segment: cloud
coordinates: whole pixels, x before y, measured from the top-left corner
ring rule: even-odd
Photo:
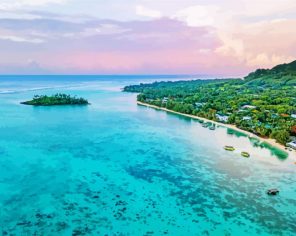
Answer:
[[[57,0],[25,1],[18,0],[14,1],[1,0],[0,7],[6,6],[6,10],[0,10],[0,48],[1,54],[0,63],[8,63],[14,65],[22,65],[22,62],[31,59],[54,71],[73,73],[153,73],[186,73],[237,74],[241,75],[259,67],[271,67],[276,64],[287,62],[296,57],[296,33],[294,29],[296,24],[296,0],[264,0],[260,1],[250,0],[219,0],[200,1],[196,6],[196,0],[170,0],[170,4],[165,0],[152,1],[142,0],[128,0],[130,4],[122,3],[117,0],[110,0],[102,6],[96,1],[83,1],[77,0],[61,1]],[[99,15],[101,19],[92,16],[90,12]],[[66,4],[62,8],[59,4]]]
[[[172,18],[175,18],[180,20],[186,22],[188,26],[196,27],[205,26],[213,26],[215,21],[213,15],[215,14],[212,12],[216,11],[216,8],[207,6],[195,5],[197,6],[192,6],[181,10],[176,13]]]
[[[104,24],[100,24],[96,27],[89,28],[85,28],[83,31],[78,34],[78,36],[87,37],[98,35],[115,35],[124,33],[130,31],[130,29],[121,27],[121,26],[115,24],[107,23],[102,23]],[[73,36],[77,36],[77,34],[75,35],[71,35]]]
[[[17,42],[20,43],[18,42],[32,43],[36,44],[43,43],[44,41],[44,40],[37,38],[26,38],[13,35],[0,35],[0,40],[8,40],[13,42]]]
[[[210,57],[203,60],[206,51],[208,53],[215,49],[220,43],[212,29],[205,27],[190,27],[180,21],[171,19],[156,19],[148,21],[138,21],[124,22],[105,20],[95,20],[83,23],[78,23],[39,19],[31,20],[15,20],[0,20],[0,33],[3,26],[7,27],[13,25],[7,33],[7,29],[0,35],[12,35],[13,32],[18,37],[5,37],[6,43],[0,42],[0,49],[2,53],[3,62],[8,61],[13,64],[19,64],[23,61],[29,58],[39,62],[45,67],[56,71],[72,73],[104,73],[146,73],[145,70],[152,71],[155,67],[155,73],[181,73],[197,71],[199,67],[209,62]],[[43,43],[35,44],[28,44],[29,39],[41,39]]]
[[[42,17],[42,16],[30,13],[19,12],[11,11],[1,11],[0,9],[0,19],[22,19],[26,20],[41,19]]]
[[[236,28],[235,33],[228,32],[228,33],[219,31],[219,37],[222,42],[222,46],[216,49],[217,54],[226,58],[235,58],[238,63],[243,63],[243,66],[252,70],[261,67],[271,67],[278,64],[294,60],[296,56],[296,47],[295,49],[296,34],[293,30],[296,20],[281,20],[279,21],[265,21],[246,24]]]
[[[143,16],[153,18],[160,18],[162,17],[162,13],[159,11],[151,9],[148,8],[140,5],[139,5],[137,6],[136,7],[136,14],[140,16]]]
[[[51,74],[54,72],[42,67],[39,62],[36,61],[31,59],[29,59],[23,63],[1,63],[0,66],[0,73],[3,74],[18,74],[22,75],[27,74],[38,74],[36,75],[45,74]]]
[[[68,0],[12,0],[14,1],[8,0],[1,0],[0,6],[0,10],[7,10],[18,9],[26,7],[35,7],[42,6],[50,4],[61,4],[66,2]]]

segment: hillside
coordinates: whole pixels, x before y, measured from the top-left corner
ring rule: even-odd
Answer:
[[[296,61],[290,62],[292,63],[278,65],[271,69],[259,69],[254,72],[251,73],[243,79],[250,85],[256,85],[269,87],[288,86],[296,86]]]

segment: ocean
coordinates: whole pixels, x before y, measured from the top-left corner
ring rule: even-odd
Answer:
[[[296,235],[296,171],[295,158],[267,145],[258,145],[258,140],[249,138],[244,134],[219,126],[214,131],[204,127],[196,120],[136,105],[136,94],[125,93],[120,90],[126,85],[165,80],[195,79],[191,76],[138,76],[0,76],[0,235],[7,235],[172,235],[176,236],[205,235]],[[35,107],[19,104],[37,95],[63,93],[80,96],[88,99],[91,105],[82,107],[72,106]],[[271,188],[277,188],[281,191],[278,196],[267,196],[266,191]],[[227,152],[222,148],[226,145],[236,146],[235,152]],[[242,158],[240,151],[249,151],[251,158]]]

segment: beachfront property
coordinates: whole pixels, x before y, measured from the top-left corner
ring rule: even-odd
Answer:
[[[251,120],[252,118],[249,116],[244,116],[242,120],[247,121]]]
[[[293,141],[288,143],[287,142],[286,146],[290,147],[296,150],[296,140]]]
[[[169,98],[165,97],[162,99],[162,103],[167,103]]]
[[[284,118],[289,118],[290,117],[289,114],[283,113],[279,115]]]
[[[245,105],[240,108],[245,109],[255,109],[258,107],[250,105],[249,105]]]
[[[196,108],[199,108],[204,106],[205,104],[206,103],[202,103],[196,102],[195,105]]]
[[[216,118],[221,122],[228,122],[229,116],[225,115],[216,114]]]

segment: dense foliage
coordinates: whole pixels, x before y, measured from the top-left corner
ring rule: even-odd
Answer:
[[[57,94],[50,96],[44,95],[38,96],[40,95],[35,95],[33,99],[29,101],[23,102],[21,103],[26,105],[43,106],[64,105],[87,105],[89,104],[87,100],[83,98],[77,98],[76,96],[72,97],[70,95],[62,94]]]
[[[296,61],[289,64],[280,65],[270,70],[260,69],[250,74],[243,79],[215,80],[203,80],[168,82],[157,82],[150,84],[131,85],[124,88],[124,91],[139,93],[137,100],[143,102],[173,110],[178,112],[195,115],[217,121],[222,121],[230,124],[234,124],[238,127],[261,136],[274,138],[280,143],[285,144],[290,140],[291,136],[295,136],[296,124],[295,113],[296,115]]]

